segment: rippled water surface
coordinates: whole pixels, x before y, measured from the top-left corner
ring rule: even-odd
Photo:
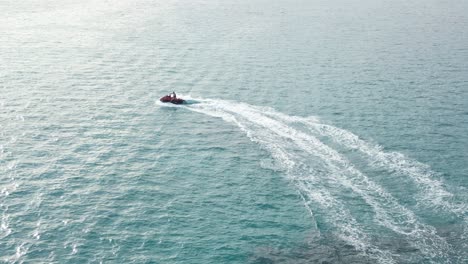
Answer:
[[[10,263],[468,263],[468,1],[397,1],[291,0],[216,1],[212,0],[178,1],[106,1],[8,0],[0,2],[0,199],[0,262]],[[180,106],[161,104],[158,98],[174,90],[188,102]]]

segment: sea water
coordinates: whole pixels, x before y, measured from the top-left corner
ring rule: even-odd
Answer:
[[[138,1],[9,0],[0,2],[0,238],[0,262],[9,263],[468,263],[468,2],[462,0],[446,1],[267,0],[235,1],[196,0]],[[159,103],[157,98],[174,91],[188,103],[178,106]]]

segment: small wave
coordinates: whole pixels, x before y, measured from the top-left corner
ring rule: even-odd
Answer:
[[[8,256],[4,256],[3,260],[7,263],[22,263],[24,262],[20,259],[28,253],[29,249],[30,246],[29,246],[24,242],[16,246],[14,255]]]
[[[9,208],[4,205],[1,205],[2,213],[2,215],[0,225],[0,239],[3,239],[8,236],[12,233],[12,231],[9,225],[9,216],[7,213],[8,209]]]

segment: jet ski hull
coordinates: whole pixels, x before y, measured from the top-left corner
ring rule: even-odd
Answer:
[[[160,101],[164,103],[181,104],[182,104],[186,101],[180,98],[173,98],[169,96],[165,96],[161,98],[160,97]]]

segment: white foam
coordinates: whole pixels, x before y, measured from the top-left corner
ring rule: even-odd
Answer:
[[[307,208],[313,217],[313,213],[310,203],[317,204],[326,209],[332,217],[329,219],[339,231],[340,237],[358,249],[363,251],[371,247],[376,253],[381,251],[369,244],[369,240],[357,222],[345,208],[324,188],[319,188],[320,184],[317,179],[314,179],[314,175],[308,175],[295,181],[298,158],[293,152],[287,149],[289,143],[286,140],[291,138],[285,133],[281,131],[281,124],[276,124],[274,120],[270,120],[259,114],[259,112],[245,104],[237,104],[224,101],[204,100],[199,104],[191,106],[188,109],[201,113],[220,118],[228,122],[237,125],[253,141],[258,143],[268,150],[277,161],[280,164],[288,171],[288,175],[294,182],[298,188]],[[350,225],[343,225],[338,223],[340,218],[345,218]],[[386,258],[383,262],[388,263],[392,263],[392,258]],[[272,129],[264,129],[269,126],[278,128],[276,130]]]
[[[270,108],[252,106],[247,104],[228,101],[207,99],[196,99],[198,103],[186,107],[193,111],[221,118],[227,122],[237,125],[252,141],[256,142],[269,151],[272,155],[287,171],[287,175],[295,184],[300,192],[306,206],[313,218],[312,203],[328,210],[329,214],[329,220],[339,231],[340,237],[363,252],[367,252],[384,264],[393,262],[390,252],[378,248],[370,243],[367,235],[343,204],[328,191],[326,184],[337,184],[351,190],[362,198],[375,211],[374,222],[403,236],[408,242],[418,249],[426,256],[432,258],[447,258],[453,251],[452,247],[442,237],[438,236],[434,227],[420,222],[413,212],[403,206],[389,193],[358,170],[342,155],[334,149],[326,145],[311,134],[298,130],[291,126],[291,122],[299,122],[312,128],[323,127],[315,117],[304,118],[285,115]],[[319,160],[326,168],[328,172],[324,175],[317,175],[312,171],[300,171],[300,164]],[[367,144],[349,132],[345,131],[340,133],[348,136],[347,145],[364,148]],[[423,183],[431,183],[431,179],[425,176]],[[306,153],[310,156],[298,155],[297,152]],[[373,150],[382,153],[379,147]],[[332,138],[338,137],[335,133]],[[307,175],[299,174],[310,173]]]

